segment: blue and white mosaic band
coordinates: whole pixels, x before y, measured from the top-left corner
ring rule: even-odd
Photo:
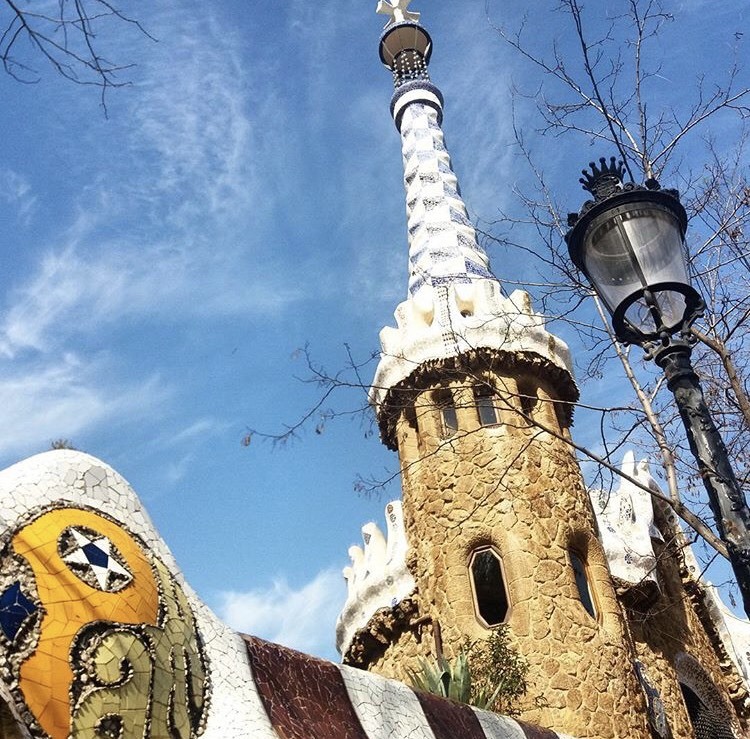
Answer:
[[[415,299],[421,290],[454,283],[470,283],[476,280],[495,279],[489,269],[488,257],[478,244],[475,231],[469,220],[465,205],[461,197],[456,176],[453,172],[435,106],[427,102],[412,102],[404,108],[400,107],[402,146],[405,173],[409,242],[409,294]],[[426,91],[418,91],[417,95],[424,95]]]

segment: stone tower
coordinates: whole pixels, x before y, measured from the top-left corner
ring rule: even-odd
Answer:
[[[442,134],[443,97],[427,74],[433,42],[405,0],[392,4],[380,2],[378,10],[391,16],[380,42],[380,59],[393,73],[395,89],[390,108],[402,141],[408,221],[409,278],[407,299],[395,309],[397,328],[385,327],[380,334],[382,353],[370,393],[384,443],[399,454],[403,489],[403,528],[395,507],[389,510],[398,543],[376,541],[365,531],[366,550],[352,552],[356,567],[348,574],[358,595],[346,606],[339,625],[339,644],[345,662],[403,680],[422,658],[441,653],[454,658],[466,641],[487,637],[493,627],[506,622],[515,644],[529,664],[529,696],[542,698],[523,715],[538,724],[581,737],[647,737],[644,701],[635,676],[620,611],[595,526],[593,511],[568,439],[572,404],[578,397],[567,346],[547,331],[525,292],[504,294],[468,218]],[[396,562],[393,552],[406,551],[405,562]]]
[[[345,570],[350,592],[337,626],[337,644],[345,663],[407,681],[425,658],[455,658],[466,644],[486,637],[504,623],[512,641],[529,666],[527,695],[521,718],[568,735],[597,739],[722,739],[743,736],[750,710],[750,623],[731,616],[701,573],[675,515],[667,505],[654,506],[650,492],[659,490],[645,463],[626,457],[620,489],[603,492],[586,490],[568,432],[578,394],[566,345],[548,332],[525,292],[504,293],[468,218],[442,134],[443,96],[427,74],[433,42],[406,0],[381,0],[377,10],[391,16],[380,40],[380,59],[393,72],[395,89],[390,109],[402,140],[409,241],[408,295],[395,311],[396,326],[381,330],[381,357],[370,392],[384,444],[399,454],[403,496],[386,507],[387,539],[373,522],[363,527],[364,549],[351,547],[352,567]]]

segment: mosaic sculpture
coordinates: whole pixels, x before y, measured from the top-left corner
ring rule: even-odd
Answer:
[[[638,590],[645,599],[658,596],[659,588],[656,572],[656,559],[652,540],[663,541],[662,535],[654,524],[654,514],[651,494],[624,478],[620,478],[618,488],[607,491],[589,491],[599,524],[600,537],[605,550],[611,573],[622,590]],[[645,486],[658,492],[659,488],[650,472],[647,460],[636,463],[633,451],[628,451],[623,458],[622,469],[624,474]]]

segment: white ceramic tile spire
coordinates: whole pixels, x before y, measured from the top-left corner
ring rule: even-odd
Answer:
[[[470,222],[441,129],[443,99],[439,90],[430,82],[427,70],[431,48],[430,36],[416,21],[420,15],[407,10],[411,0],[381,0],[376,12],[389,14],[391,18],[381,40],[381,56],[394,74],[395,92],[392,103],[392,113],[401,135],[407,210],[409,247],[409,296],[428,311],[434,300],[434,289],[458,284],[469,285],[477,280],[496,280],[489,268],[488,257],[478,243],[475,230]]]
[[[567,346],[545,331],[542,318],[533,312],[528,295],[518,290],[505,298],[468,216],[442,132],[443,98],[439,89],[429,80],[428,66],[432,50],[432,37],[407,9],[411,0],[381,0],[376,11],[391,16],[380,40],[380,58],[393,74],[395,89],[390,109],[402,140],[409,241],[409,274],[407,299],[396,309],[397,328],[386,327],[380,332],[382,354],[370,395],[384,430],[381,411],[390,391],[409,377],[422,363],[456,356],[471,349],[491,349],[518,352],[534,352],[569,373],[571,364]],[[384,431],[384,440],[392,447],[393,442]]]
[[[409,293],[412,299],[425,304],[432,302],[434,288],[456,284],[470,284],[477,280],[494,280],[486,254],[478,244],[475,230],[471,224],[445,144],[436,109],[430,105],[422,102],[415,102],[406,106],[400,121],[406,192],[409,242]]]

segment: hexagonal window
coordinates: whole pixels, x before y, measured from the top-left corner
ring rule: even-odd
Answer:
[[[479,620],[489,627],[494,627],[504,622],[508,614],[509,608],[509,600],[504,580],[500,555],[491,547],[485,547],[474,552],[470,558],[469,569],[476,614]]]

